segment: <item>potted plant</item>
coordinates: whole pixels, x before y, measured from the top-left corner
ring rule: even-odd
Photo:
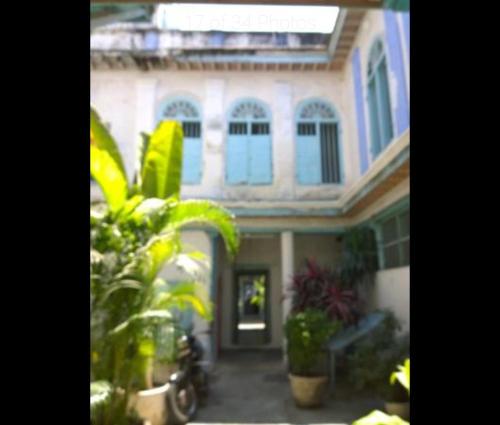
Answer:
[[[397,383],[391,384],[388,379],[394,369],[409,355],[409,335],[395,336],[399,325],[393,314],[388,311],[384,322],[367,337],[354,346],[352,352],[347,358],[347,368],[349,380],[356,391],[367,390],[379,396],[383,401],[387,412],[405,419],[409,416],[409,400],[407,392],[404,387]]]
[[[355,288],[346,287],[341,280],[339,274],[327,268],[320,266],[314,259],[307,259],[305,269],[293,276],[290,288],[292,300],[292,313],[302,312],[309,308],[318,309],[324,311],[331,320],[339,320],[342,324],[349,325],[357,322],[361,315],[360,310],[357,293]]]
[[[327,393],[328,375],[318,365],[319,361],[325,350],[325,346],[329,339],[342,327],[340,321],[332,321],[324,311],[316,309],[306,309],[305,311],[290,315],[285,324],[285,332],[287,340],[287,350],[289,366],[289,376],[293,397],[297,406],[306,408],[319,406],[323,403]]]
[[[368,415],[354,422],[353,425],[410,425],[406,420],[409,420],[409,412],[404,412],[406,417],[390,412],[385,413],[377,410],[372,412]],[[398,371],[393,372],[390,377],[390,384],[398,384],[407,391],[407,395],[410,396],[410,361],[408,357],[403,364],[398,366]]]
[[[201,296],[203,287],[194,279],[174,287],[157,277],[164,265],[170,262],[178,262],[188,271],[193,271],[200,258],[200,252],[183,253],[180,241],[180,228],[191,223],[203,223],[215,227],[222,235],[231,256],[237,251],[239,239],[232,215],[215,203],[207,201],[179,201],[182,149],[182,128],[176,122],[162,122],[152,134],[143,136],[134,184],[129,187],[122,159],[115,142],[96,113],[91,107],[91,174],[102,190],[106,202],[91,206],[91,373],[93,381],[107,381],[109,385],[105,403],[100,404],[99,413],[93,417],[93,425],[124,425],[135,424],[132,412],[137,411],[143,420],[149,420],[152,425],[163,424],[165,420],[165,394],[168,384],[156,386],[153,380],[154,365],[167,341],[161,333],[176,326],[173,309],[192,308],[204,318],[211,319],[211,311],[207,296]]]

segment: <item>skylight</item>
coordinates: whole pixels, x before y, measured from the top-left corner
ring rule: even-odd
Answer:
[[[162,29],[171,30],[196,31],[258,32],[323,33],[332,33],[337,19],[339,8],[330,6],[294,6],[260,5],[200,4],[175,4],[160,5],[155,13],[154,23]]]

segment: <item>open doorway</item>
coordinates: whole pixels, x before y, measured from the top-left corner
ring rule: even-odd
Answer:
[[[270,343],[269,284],[269,270],[238,270],[235,273],[234,285],[235,284],[233,309],[234,313],[233,339],[233,343],[240,346],[255,347]]]

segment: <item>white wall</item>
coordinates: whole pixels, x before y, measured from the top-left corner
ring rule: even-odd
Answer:
[[[182,196],[249,200],[264,199],[335,199],[358,178],[356,124],[352,113],[353,93],[350,87],[346,85],[342,74],[337,72],[243,72],[229,71],[209,72],[153,71],[146,73],[135,71],[92,71],[91,76],[91,100],[105,121],[111,123],[111,130],[127,160],[127,169],[132,170],[136,142],[139,131],[150,131],[151,123],[155,121],[157,109],[165,98],[175,96],[186,96],[195,99],[202,107],[203,157],[202,181],[200,185],[183,185]],[[272,115],[273,173],[273,184],[264,186],[228,186],[224,184],[225,156],[225,143],[227,127],[226,114],[234,101],[248,97],[255,97],[268,105]],[[295,183],[295,130],[294,115],[297,106],[301,101],[313,97],[319,97],[333,104],[340,116],[342,154],[345,179],[345,185],[335,185],[301,186]]]
[[[307,258],[314,259],[320,266],[334,269],[338,264],[341,254],[341,243],[336,235],[306,234],[296,234],[294,236],[294,241],[295,253],[294,257],[295,272],[299,272],[305,270],[305,261]]]
[[[409,314],[410,310],[410,275],[409,266],[403,267],[384,270],[377,272],[376,277],[375,285],[372,296],[373,307],[380,309],[389,309],[393,311],[396,317],[400,322],[402,326],[402,332],[409,332],[410,320]]]

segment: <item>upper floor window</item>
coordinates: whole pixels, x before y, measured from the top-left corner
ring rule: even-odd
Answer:
[[[252,99],[240,100],[230,109],[228,118],[226,154],[226,180],[228,184],[272,184],[272,155],[270,114],[268,108],[258,100]]]
[[[408,209],[390,217],[380,223],[380,230],[382,245],[382,264],[385,269],[409,265],[410,261],[410,254],[409,250],[410,240],[410,222],[409,211]]]
[[[296,139],[297,143],[296,156],[296,171],[298,182],[304,184],[341,183],[342,179],[339,134],[339,118],[332,107],[327,102],[320,100],[311,100],[299,105],[296,115]]]
[[[386,56],[382,41],[378,39],[373,45],[370,51],[368,63],[368,101],[370,121],[370,128],[372,152],[374,158],[388,145],[393,137],[393,126],[391,114],[391,109]]]
[[[182,183],[187,184],[199,184],[201,180],[202,170],[202,155],[201,122],[201,115],[199,109],[195,103],[189,100],[183,99],[172,99],[163,103],[160,109],[159,120],[175,120],[180,122],[182,126],[184,135],[183,150]]]

